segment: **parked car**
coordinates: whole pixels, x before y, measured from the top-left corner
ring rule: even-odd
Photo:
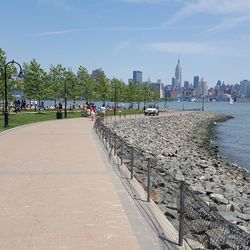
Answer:
[[[151,115],[156,116],[154,115],[159,115],[159,108],[157,106],[153,105],[148,105],[144,112],[145,117],[147,115]]]

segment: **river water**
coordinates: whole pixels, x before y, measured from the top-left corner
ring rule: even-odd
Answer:
[[[218,137],[217,145],[219,146],[219,150],[220,154],[230,161],[246,169],[250,170],[250,103],[238,103],[230,104],[226,102],[205,102],[204,106],[204,110],[220,114],[224,114],[233,116],[234,118],[222,123],[219,123],[217,127],[217,139]],[[184,108],[185,109],[201,108],[202,103],[198,102],[168,102],[167,105],[169,109],[179,110]],[[160,107],[164,107],[165,103],[160,103]]]

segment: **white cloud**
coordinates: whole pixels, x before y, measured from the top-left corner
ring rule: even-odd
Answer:
[[[155,43],[147,44],[145,47],[146,49],[165,53],[184,54],[209,54],[207,55],[214,54],[225,54],[229,51],[226,48],[219,44],[207,43],[187,42],[157,42],[159,43]]]
[[[217,25],[205,31],[205,33],[216,33],[227,30],[233,28],[234,28],[249,21],[250,21],[250,15],[245,15],[243,16],[231,18],[228,18],[223,21]]]
[[[60,35],[69,33],[73,33],[80,32],[88,31],[97,32],[95,31],[102,32],[117,32],[142,31],[160,30],[165,28],[161,26],[156,26],[148,27],[144,26],[146,27],[112,27],[94,28],[85,28],[73,29],[65,30],[51,31],[41,32],[33,34],[33,35],[38,36],[47,36]]]
[[[69,33],[73,33],[83,31],[83,29],[70,29],[72,30],[68,30],[52,31],[42,32],[33,34],[33,35],[38,36],[47,36],[60,35]]]
[[[179,21],[190,16],[200,13],[203,13],[215,15],[232,15],[249,14],[250,10],[250,1],[248,0],[191,0],[186,2],[185,6],[178,12],[176,14],[167,24],[174,23]]]

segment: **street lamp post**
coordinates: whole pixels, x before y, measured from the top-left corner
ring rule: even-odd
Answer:
[[[64,87],[64,96],[65,102],[64,115],[65,119],[67,116],[67,87],[66,82],[67,84],[67,78],[65,78]]]
[[[8,127],[9,126],[9,122],[8,117],[9,116],[8,109],[8,101],[7,84],[7,66],[10,64],[17,64],[19,67],[20,73],[19,71],[19,76],[23,75],[22,74],[22,69],[21,65],[17,62],[13,60],[5,64],[4,69],[4,76],[5,74],[4,83],[4,95],[5,99],[4,112],[4,127]]]
[[[114,103],[114,115],[116,115],[117,103],[117,87],[115,82],[115,90]]]
[[[165,96],[165,101],[164,108],[166,111],[167,105],[167,93],[166,88],[164,92]]]
[[[205,97],[205,83],[203,83],[203,92],[202,105],[202,111],[204,111]]]
[[[202,106],[202,111],[204,111],[204,105],[205,97],[203,92]]]

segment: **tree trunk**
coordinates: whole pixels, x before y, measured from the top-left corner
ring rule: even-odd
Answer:
[[[41,113],[40,104],[40,99],[38,99],[38,112]]]

